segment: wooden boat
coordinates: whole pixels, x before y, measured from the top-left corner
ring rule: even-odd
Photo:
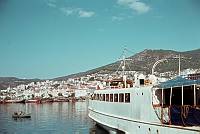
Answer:
[[[14,112],[14,115],[13,113],[12,118],[31,118],[31,114],[29,113],[20,112],[18,113],[19,112]]]
[[[4,100],[4,103],[25,103],[25,102],[24,98],[23,100]]]
[[[53,102],[69,102],[69,99],[67,98],[57,98],[53,99]]]
[[[29,103],[40,103],[41,100],[39,99],[29,99],[31,100],[27,100],[24,102]]]
[[[52,103],[53,101],[53,99],[41,99],[41,103]]]

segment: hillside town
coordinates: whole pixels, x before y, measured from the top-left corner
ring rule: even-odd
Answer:
[[[85,99],[90,92],[91,90],[96,88],[95,85],[97,85],[93,82],[88,82],[75,78],[77,79],[69,79],[66,81],[59,81],[47,80],[39,82],[32,82],[26,85],[22,84],[15,87],[8,87],[7,89],[3,90],[0,91],[0,99],[2,103],[5,102],[31,102],[35,102],[39,103],[44,102],[63,101],[74,101],[75,99],[80,100],[85,100]]]
[[[96,89],[103,89],[107,87],[108,85],[105,80],[113,79],[118,78],[118,79],[122,77],[120,74],[123,72],[119,71],[118,72],[111,74],[103,74],[97,73],[80,77],[78,78],[70,78],[66,81],[47,80],[38,82],[32,82],[28,84],[22,84],[15,87],[10,87],[10,85],[7,89],[1,90],[0,91],[0,102],[3,103],[18,103],[22,102],[33,103],[58,102],[79,101],[83,101],[89,97],[89,94],[93,92]],[[154,81],[159,82],[163,82],[167,80],[172,78],[178,74],[173,72],[169,72],[161,73],[155,72],[156,76],[155,75],[145,74],[145,72],[128,71],[124,71],[127,77],[127,79],[130,79],[134,81],[134,79],[139,78],[147,79],[153,83]],[[181,72],[182,77],[187,77],[188,74],[192,74],[197,72],[199,70],[191,69],[186,69]]]

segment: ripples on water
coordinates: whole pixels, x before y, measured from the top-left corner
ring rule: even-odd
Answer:
[[[88,134],[95,129],[95,132],[91,132],[94,133],[105,133],[103,132],[99,132],[102,131],[96,132],[96,127],[94,127],[94,123],[88,118],[87,103],[88,102],[79,102],[73,103],[69,102],[64,102],[62,103],[54,103],[36,104],[32,103],[28,104],[0,104],[0,134]],[[25,111],[29,113],[31,113],[31,119],[19,119],[15,120],[12,118],[12,114],[16,111]]]

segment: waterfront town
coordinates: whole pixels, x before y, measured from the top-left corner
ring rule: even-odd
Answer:
[[[91,93],[96,89],[102,89],[107,88],[105,87],[109,85],[105,82],[106,79],[121,78],[120,74],[121,74],[120,70],[118,73],[108,74],[103,74],[97,73],[76,78],[70,78],[65,81],[48,80],[44,80],[39,82],[32,82],[28,84],[22,84],[15,87],[10,87],[10,86],[6,89],[1,89],[0,92],[0,103],[31,103],[35,103],[56,102],[83,101],[89,97],[90,93]],[[146,78],[151,79],[149,80],[153,82],[156,79],[161,82],[165,81],[172,78],[178,74],[174,74],[174,72],[170,72],[160,73],[155,72],[158,77],[157,77],[150,75],[145,75],[145,72],[127,71],[125,73],[128,77],[126,78],[134,80],[137,77],[142,78]],[[182,75],[187,77],[187,74],[197,73],[198,71],[199,70],[191,69],[186,69],[181,72]]]
[[[0,97],[1,103],[26,102],[33,102],[38,103],[59,101],[60,102],[80,100],[85,100],[89,93],[91,91],[97,87],[95,87],[96,83],[94,82],[88,82],[84,79],[80,79],[77,78],[73,79],[69,79],[66,81],[60,81],[46,80],[38,82],[32,82],[26,85],[25,84],[19,85],[15,87],[10,87],[10,85],[7,89],[3,90],[0,90]]]

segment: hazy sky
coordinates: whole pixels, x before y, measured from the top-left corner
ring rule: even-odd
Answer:
[[[123,46],[125,45],[134,51],[131,55],[146,49],[169,49],[181,51],[190,50],[200,48],[200,0],[0,0],[0,76],[14,76],[22,78],[52,78],[88,70],[97,67],[116,61],[122,53]]]

